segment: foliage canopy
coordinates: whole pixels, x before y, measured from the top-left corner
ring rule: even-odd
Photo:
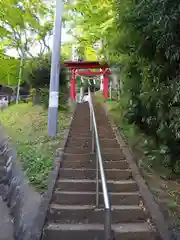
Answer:
[[[7,85],[13,85],[17,84],[19,68],[20,64],[20,60],[12,58],[6,56],[8,51],[12,50],[16,52],[17,58],[32,58],[34,57],[31,51],[38,44],[40,49],[38,54],[41,55],[46,51],[49,50],[48,40],[52,33],[53,23],[53,14],[51,6],[48,6],[43,3],[43,1],[35,0],[30,1],[28,0],[2,0],[0,3],[0,61],[0,84]]]

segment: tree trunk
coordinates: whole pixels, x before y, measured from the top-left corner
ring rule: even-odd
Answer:
[[[41,103],[40,98],[41,100],[41,94],[40,89],[36,89],[35,95],[33,97],[32,101],[33,105],[37,105]]]

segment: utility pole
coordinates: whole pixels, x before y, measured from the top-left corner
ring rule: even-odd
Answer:
[[[61,37],[62,19],[63,1],[61,0],[56,0],[56,8],[54,24],[53,49],[52,47],[51,69],[50,81],[49,96],[49,101],[48,122],[48,135],[52,137],[56,136],[57,132],[58,116],[58,112],[59,92],[59,84],[60,64],[60,55]]]

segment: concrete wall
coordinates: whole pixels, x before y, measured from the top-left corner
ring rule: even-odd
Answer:
[[[6,203],[9,208],[14,224],[14,235],[15,239],[24,239],[22,240],[30,239],[29,237],[31,233],[34,221],[36,217],[42,198],[42,196],[33,189],[28,183],[28,181],[24,175],[20,165],[16,159],[16,153],[14,149],[13,149],[4,133],[2,127],[0,127],[0,137],[1,135],[0,144],[0,195]]]

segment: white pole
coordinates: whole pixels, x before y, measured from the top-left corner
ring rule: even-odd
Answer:
[[[22,76],[23,69],[24,55],[25,55],[24,50],[24,46],[22,49],[22,54],[20,64],[19,76],[18,80],[17,91],[16,100],[16,104],[18,104],[19,103],[20,87]]]
[[[110,79],[110,86],[109,90],[110,94],[110,99],[112,99],[112,83]]]

